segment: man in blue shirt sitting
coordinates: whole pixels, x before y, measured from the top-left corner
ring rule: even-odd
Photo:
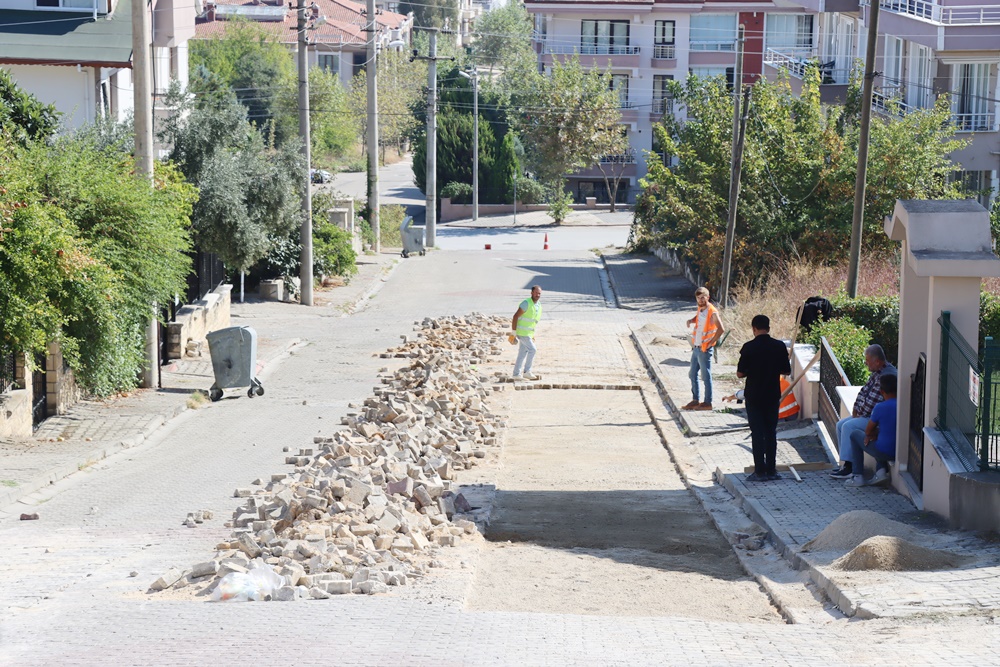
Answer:
[[[889,479],[888,462],[894,460],[896,447],[897,375],[882,375],[881,380],[881,393],[884,400],[876,405],[872,411],[869,421],[864,432],[858,431],[851,433],[852,468],[854,473],[845,486],[858,487],[882,483]],[[864,465],[864,456],[867,453],[877,460],[877,465],[875,473],[871,480],[865,480],[863,475]]]

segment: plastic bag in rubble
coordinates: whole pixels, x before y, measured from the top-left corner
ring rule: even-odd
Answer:
[[[251,601],[260,599],[261,595],[257,581],[247,573],[231,572],[222,577],[210,596],[213,601]]]
[[[250,565],[250,569],[248,576],[255,582],[261,599],[269,598],[275,590],[286,584],[285,580],[282,576],[277,574],[273,568],[258,558],[253,561]]]

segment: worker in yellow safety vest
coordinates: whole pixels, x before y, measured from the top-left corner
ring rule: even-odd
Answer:
[[[531,288],[531,296],[520,304],[512,319],[510,336],[512,342],[517,342],[519,346],[512,377],[515,380],[525,379],[530,380],[536,380],[539,378],[531,372],[532,365],[536,352],[536,347],[534,341],[536,327],[542,316],[542,307],[539,302],[541,294],[541,287],[536,285]],[[521,372],[523,366],[523,377]]]
[[[712,350],[725,332],[719,313],[716,307],[710,303],[710,291],[704,287],[699,287],[695,292],[698,309],[694,317],[687,321],[688,326],[695,326],[691,336],[692,351],[689,375],[692,391],[692,401],[682,407],[686,410],[712,410],[713,388],[711,373]],[[699,373],[705,386],[705,401],[700,401]]]

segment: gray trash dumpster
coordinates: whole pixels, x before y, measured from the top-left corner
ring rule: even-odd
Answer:
[[[424,237],[424,227],[414,227],[412,224],[413,221],[412,216],[407,216],[401,226],[400,229],[403,247],[402,256],[405,258],[414,253],[425,254]]]
[[[256,331],[250,327],[242,326],[220,329],[207,334],[215,381],[209,391],[209,395],[212,401],[217,401],[222,397],[224,388],[249,387],[247,394],[250,397],[264,395],[264,390],[260,381],[256,378],[257,336]]]

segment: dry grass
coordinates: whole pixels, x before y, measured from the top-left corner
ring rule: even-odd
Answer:
[[[796,309],[809,297],[818,295],[831,299],[846,288],[848,265],[824,266],[802,261],[791,261],[781,270],[772,274],[758,286],[751,286],[748,281],[737,285],[733,292],[734,302],[722,314],[725,325],[731,332],[720,352],[734,362],[742,344],[752,337],[750,322],[756,314],[765,314],[771,319],[771,335],[776,338],[791,339],[795,328]],[[859,272],[859,294],[863,296],[884,296],[898,294],[899,279],[898,258],[879,259],[874,257],[864,257]]]

